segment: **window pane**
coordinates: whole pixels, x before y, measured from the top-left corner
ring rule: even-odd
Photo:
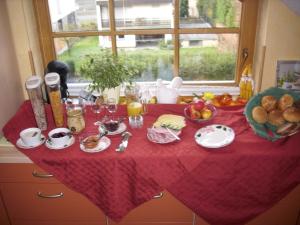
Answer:
[[[180,53],[180,75],[184,80],[189,81],[205,81],[234,80],[235,76],[236,61],[238,48],[238,34],[182,34],[180,37],[180,42],[181,46]]]
[[[171,33],[166,35],[126,35],[117,38],[118,54],[119,57],[126,57],[126,61],[135,65],[138,66],[141,75],[134,80],[139,81],[155,81],[159,78],[166,80],[172,80],[173,76],[173,52],[172,37]]]
[[[87,0],[48,0],[52,27],[53,32],[74,31],[86,31],[105,30],[109,29],[109,26],[107,2],[108,0],[103,1]],[[106,22],[101,21],[96,18],[103,18]],[[107,6],[105,7],[101,7],[101,3]]]
[[[173,21],[173,0],[157,0],[153,1],[145,0],[114,0],[116,28],[120,30],[125,29],[148,29],[171,28]]]
[[[55,38],[54,41],[57,59],[64,62],[69,65],[71,71],[70,71],[68,79],[68,83],[77,82],[83,82],[85,81],[84,77],[80,75],[80,67],[85,56],[87,55],[100,53],[102,48],[99,44],[99,39],[98,35],[93,37],[85,37],[59,38]]]
[[[241,7],[242,3],[238,0],[180,0],[180,28],[199,28],[222,27],[240,27]]]

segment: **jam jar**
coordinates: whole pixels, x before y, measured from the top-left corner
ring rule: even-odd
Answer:
[[[76,105],[67,105],[67,125],[69,129],[70,129],[72,133],[77,134],[81,132],[85,127],[84,111],[82,106]]]

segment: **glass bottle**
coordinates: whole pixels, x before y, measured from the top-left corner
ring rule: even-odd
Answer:
[[[63,127],[64,123],[64,118],[63,105],[61,101],[60,82],[60,78],[58,74],[53,72],[54,73],[49,73],[45,75],[45,82],[47,86],[47,90],[49,97],[53,115],[56,127]]]
[[[47,122],[46,117],[42,92],[41,88],[42,80],[40,77],[36,76],[31,76],[26,80],[25,84],[29,98],[30,99],[34,114],[37,125],[41,130],[46,130],[47,128]]]

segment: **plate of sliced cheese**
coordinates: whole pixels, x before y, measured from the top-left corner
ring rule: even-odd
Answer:
[[[167,127],[173,130],[177,130],[177,131],[182,129],[182,128],[186,126],[185,118],[182,116],[170,114],[164,114],[158,117],[158,118],[153,125],[155,127]]]
[[[164,114],[160,116],[159,116],[155,122],[154,123],[152,128],[148,128],[147,137],[150,141],[155,143],[162,144],[171,143],[179,140],[181,139],[177,136],[181,134],[182,127],[183,129],[186,125],[185,120],[186,119],[182,116],[170,114]]]

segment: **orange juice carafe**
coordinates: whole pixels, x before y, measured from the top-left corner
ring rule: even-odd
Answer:
[[[127,106],[127,112],[128,116],[134,116],[141,115],[143,111],[143,107],[139,100],[139,87],[136,85],[129,85],[131,86],[126,86],[125,90],[125,94]]]
[[[128,104],[127,105],[127,112],[128,116],[137,116],[142,114],[143,112],[143,106],[140,102],[134,101],[133,101]]]
[[[240,86],[240,97],[246,100],[249,100],[253,95],[254,85],[254,81],[252,78],[252,69],[250,64],[248,64],[244,70],[242,74],[242,77],[240,81],[239,88]]]

